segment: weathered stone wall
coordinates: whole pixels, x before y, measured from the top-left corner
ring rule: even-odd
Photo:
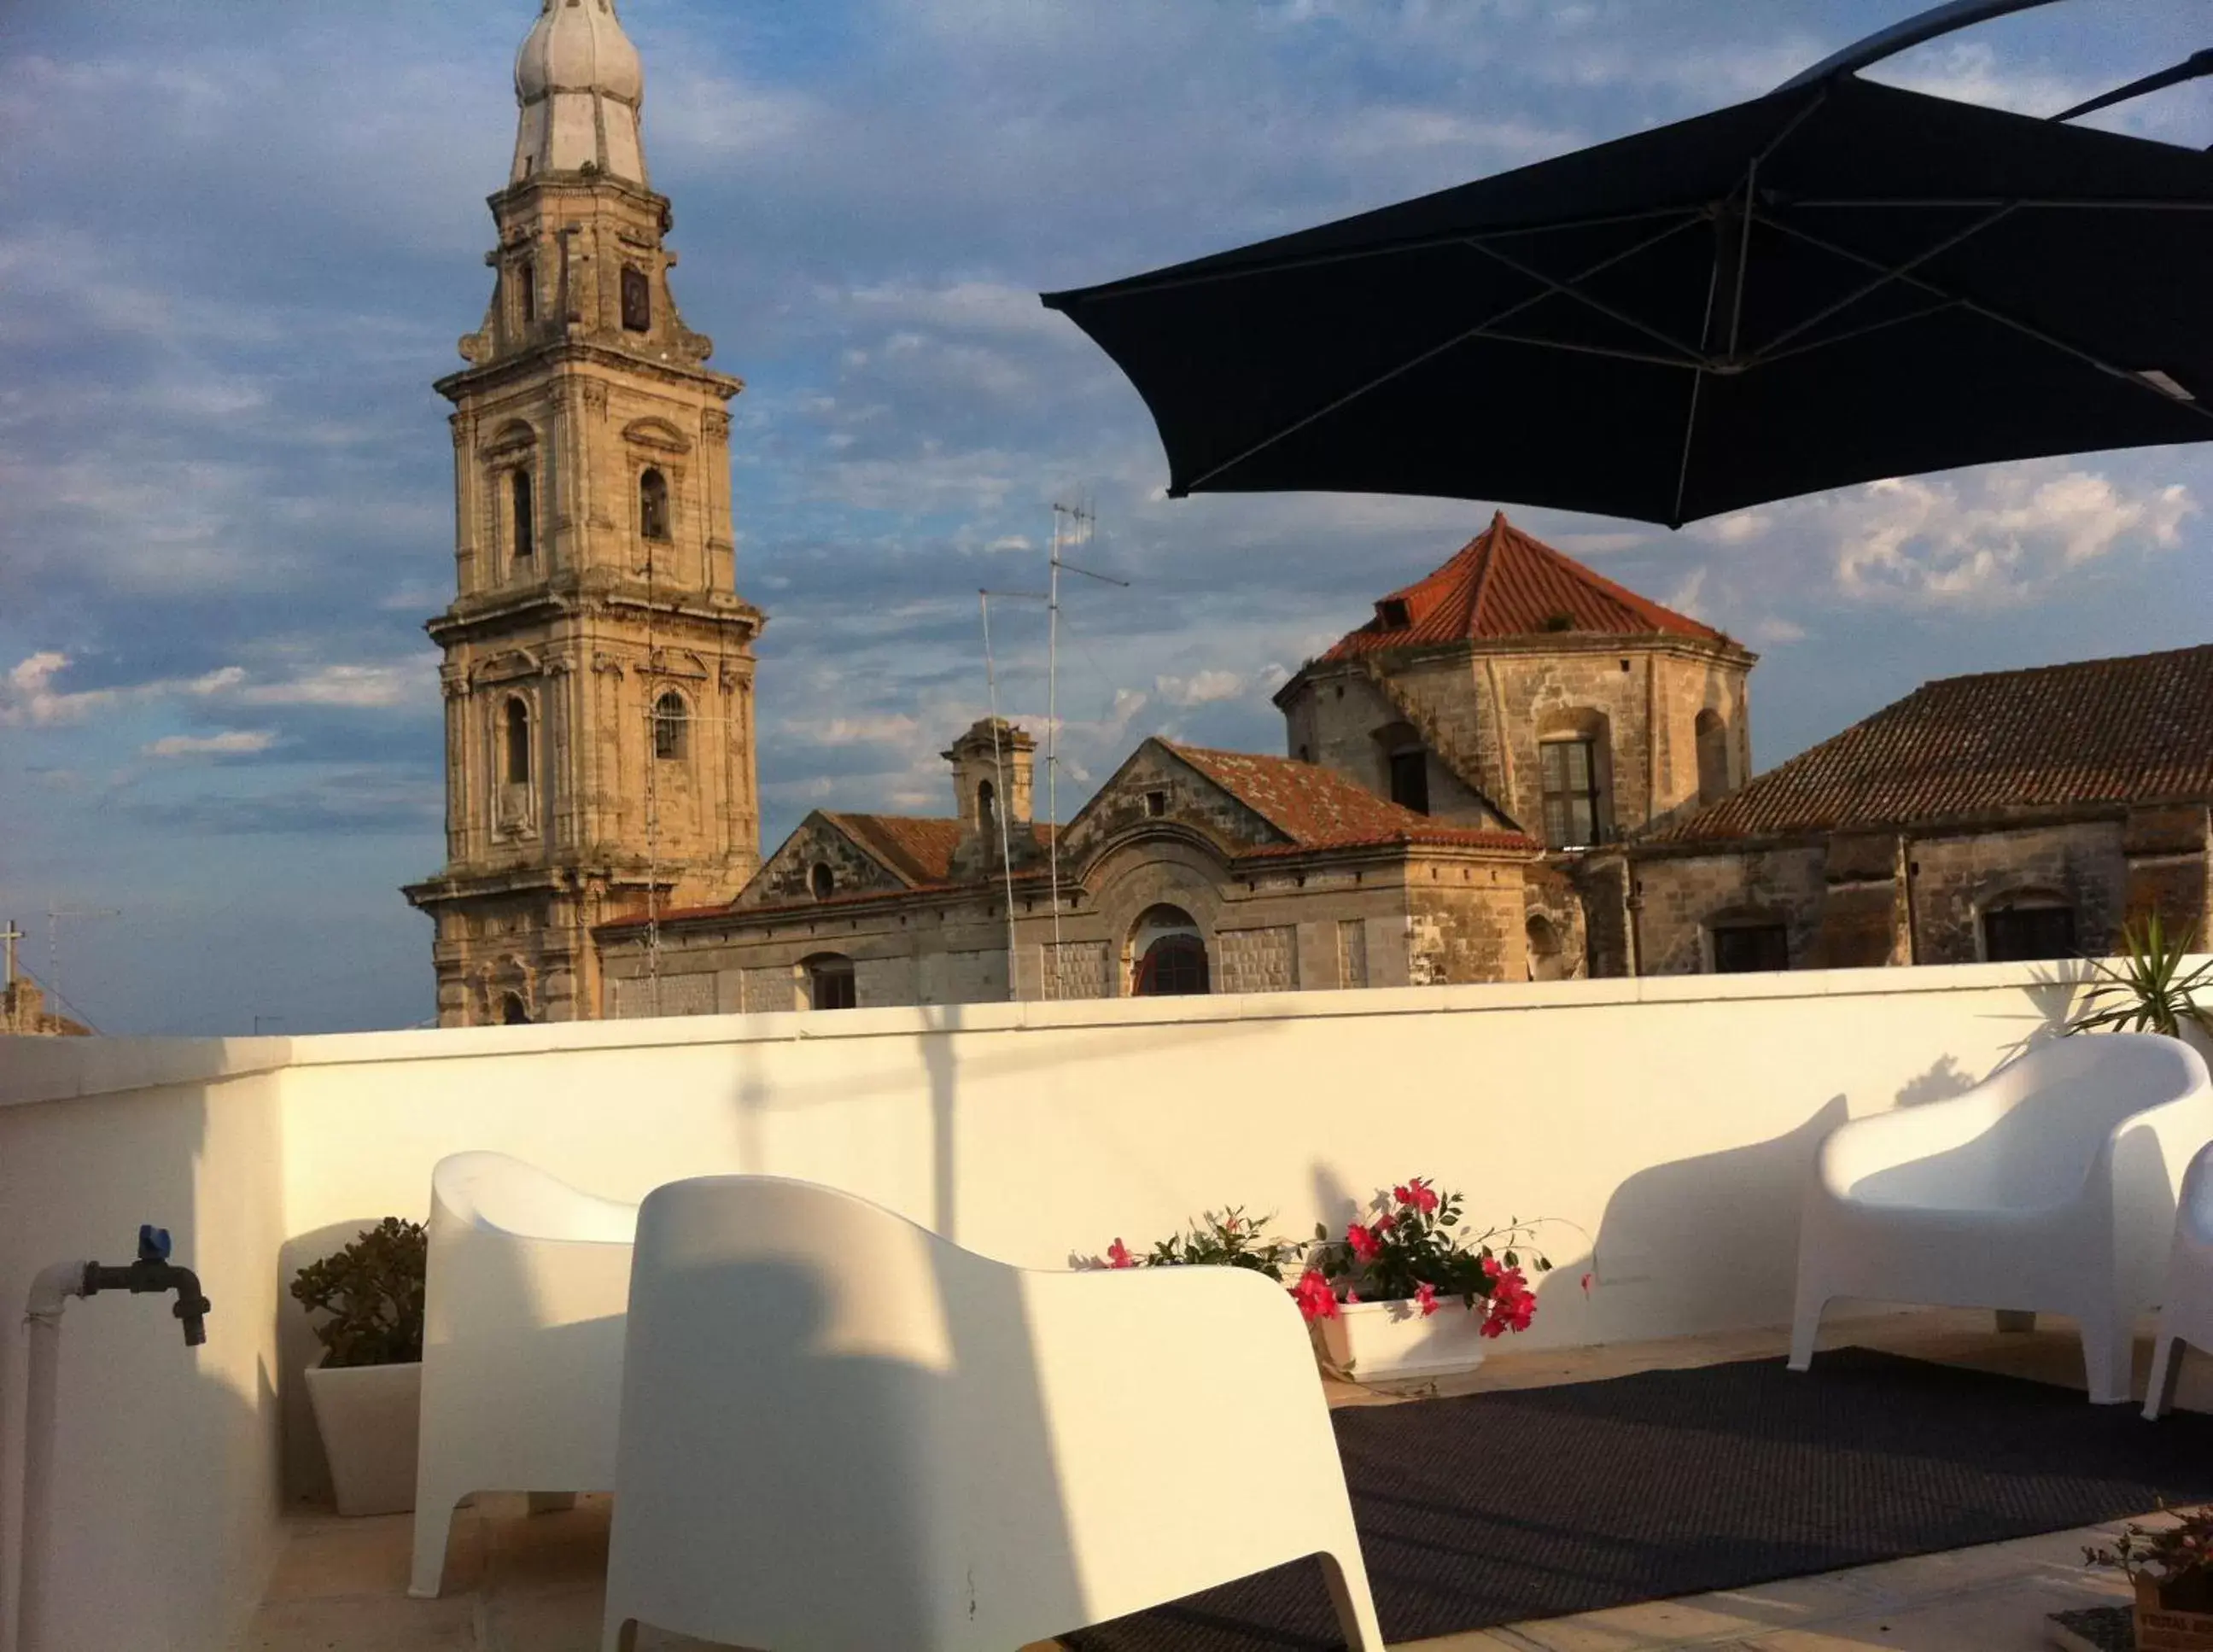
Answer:
[[[1751,771],[1747,680],[1751,657],[1730,647],[1563,635],[1557,644],[1531,641],[1381,655],[1311,672],[1284,703],[1289,751],[1339,771],[1380,796],[1389,796],[1387,752],[1377,732],[1410,722],[1439,756],[1430,763],[1431,812],[1441,819],[1491,825],[1503,817],[1536,836],[1544,829],[1539,746],[1547,736],[1581,735],[1596,744],[1601,837],[1619,836],[1699,804],[1697,718],[1709,710],[1722,720],[1726,790],[1741,785]],[[1481,794],[1453,777],[1466,775]]]
[[[1407,886],[1407,970],[1409,984],[1438,985],[1526,980],[1528,975],[1524,897],[1520,877],[1503,878],[1494,872],[1489,877],[1478,871],[1465,881],[1441,875],[1429,881],[1417,875]],[[1442,875],[1469,869],[1431,867],[1427,870]]]
[[[1637,913],[1637,948],[1643,974],[1706,973],[1712,966],[1707,932],[1716,919],[1742,918],[1784,922],[1792,966],[1801,966],[1814,954],[1820,932],[1823,889],[1823,850],[1818,844],[1801,848],[1710,855],[1639,857],[1633,869],[1641,905]]]
[[[1220,991],[1236,993],[1287,991],[1299,987],[1297,933],[1295,925],[1277,925],[1220,931],[1210,951],[1218,962]]]
[[[2127,878],[2126,918],[2140,929],[2156,912],[2167,936],[2176,940],[2193,934],[2202,942],[2209,936],[2208,919],[2213,913],[2213,826],[2205,805],[2188,805],[2132,810],[2124,826],[2123,847]]]
[[[2103,953],[2116,942],[2126,905],[2127,881],[2120,822],[2106,820],[1916,839],[1911,844],[1917,960],[1931,964],[1973,962],[1984,956],[1979,919],[1984,909],[2012,895],[2041,893],[2059,896],[2074,907],[2078,945]]]
[[[741,907],[790,905],[815,899],[812,875],[816,864],[826,865],[832,873],[832,897],[874,891],[890,892],[901,887],[899,881],[839,830],[817,814],[811,814],[771,857],[735,903]]]

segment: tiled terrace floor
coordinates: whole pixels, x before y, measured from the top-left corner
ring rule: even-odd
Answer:
[[[411,1523],[405,1515],[350,1521],[308,1509],[296,1516],[289,1548],[245,1643],[253,1652],[596,1652],[609,1506],[606,1497],[584,1497],[572,1511],[528,1515],[520,1496],[485,1497],[457,1517],[442,1599],[415,1601],[404,1593]],[[1523,1624],[1418,1643],[1424,1652],[1645,1652],[1646,1649],[1694,1647],[1749,1652],[1840,1652],[1877,1646],[1907,1652],[2011,1652],[2045,1647],[2046,1613],[2125,1599],[2119,1582],[2082,1567],[2082,1545],[2117,1527],[2086,1528],[1715,1594]],[[2001,1336],[1987,1314],[1939,1312],[1841,1321],[1828,1329],[1825,1346],[1851,1343],[2081,1387],[2079,1347],[2069,1326]],[[1499,1353],[1447,1393],[1534,1387],[1781,1354],[1788,1333],[1772,1330],[1576,1350]],[[2201,1359],[2187,1362],[2181,1403],[2213,1411],[2213,1384]],[[1403,1398],[1335,1385],[1332,1404],[1392,1404]],[[704,1643],[644,1634],[640,1648],[694,1648]],[[2148,1362],[2149,1344],[2138,1345],[2138,1384]]]

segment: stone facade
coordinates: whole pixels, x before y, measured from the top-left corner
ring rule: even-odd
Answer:
[[[758,866],[752,650],[763,616],[735,593],[727,404],[741,383],[704,367],[711,342],[686,328],[669,289],[669,203],[648,188],[634,121],[640,88],[634,54],[606,8],[550,7],[533,31],[516,76],[522,108],[512,181],[495,198],[494,293],[482,327],[460,344],[467,367],[436,387],[454,404],[456,600],[425,627],[444,652],[448,861],[441,874],[405,891],[433,918],[441,1025],[596,1016],[603,996],[590,931],[610,917],[732,898]],[[579,88],[544,70],[568,60],[598,64],[601,80]]]
[[[657,975],[660,1014],[806,1008],[848,974],[858,1007],[1066,997],[1119,997],[1143,991],[1149,940],[1187,930],[1205,956],[1208,991],[1255,992],[1526,978],[1522,875],[1537,847],[1519,835],[1436,826],[1381,802],[1316,765],[1184,747],[1153,739],[1140,747],[1054,839],[1027,817],[1030,787],[1009,773],[1009,841],[1022,846],[1008,870],[985,812],[933,820],[820,813],[808,816],[733,904],[601,928],[609,1014],[652,1014]],[[950,751],[956,800],[972,797],[977,777],[967,761],[989,725],[979,725]],[[1003,730],[1003,753],[1027,752],[1027,735]],[[698,987],[671,983],[713,979],[712,1003]]]
[[[1683,974],[1732,966],[1867,967],[2119,952],[2125,926],[2158,915],[2168,936],[2204,935],[2213,908],[2213,647],[1935,681],[1724,800],[1600,857],[1614,885],[1632,884],[1627,932],[1604,961],[1625,972]]]

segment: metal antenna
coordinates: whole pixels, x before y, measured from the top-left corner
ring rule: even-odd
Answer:
[[[1059,826],[1057,798],[1058,718],[1057,706],[1058,648],[1060,607],[1059,588],[1063,569],[1103,583],[1127,588],[1130,582],[1100,574],[1065,561],[1063,550],[1068,546],[1088,551],[1096,523],[1096,511],[1087,492],[1074,505],[1054,503],[1048,597],[1048,715],[1047,718],[1048,852],[1052,937],[1053,997],[1064,997],[1059,978],[1062,966],[1060,880],[1058,876]]]
[[[1002,858],[1007,928],[1008,995],[1010,1001],[1020,1002],[1018,958],[1012,869],[1007,821],[1009,810],[1002,752],[995,665],[989,625],[989,600],[996,593],[979,588],[979,596],[990,722],[992,735],[995,778],[994,811],[997,818]],[[1034,600],[1038,594],[1003,591],[997,595]]]

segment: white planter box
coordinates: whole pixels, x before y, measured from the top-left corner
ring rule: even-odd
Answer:
[[[310,1369],[305,1373],[310,1399],[330,1467],[338,1514],[350,1516],[405,1512],[413,1509],[416,1484],[422,1367],[418,1362],[392,1365]]]
[[[1364,1381],[1436,1376],[1473,1370],[1485,1356],[1479,1331],[1488,1308],[1481,1302],[1472,1311],[1456,1298],[1440,1302],[1435,1314],[1424,1318],[1411,1301],[1340,1304],[1338,1316],[1312,1322],[1320,1362],[1333,1373]]]

